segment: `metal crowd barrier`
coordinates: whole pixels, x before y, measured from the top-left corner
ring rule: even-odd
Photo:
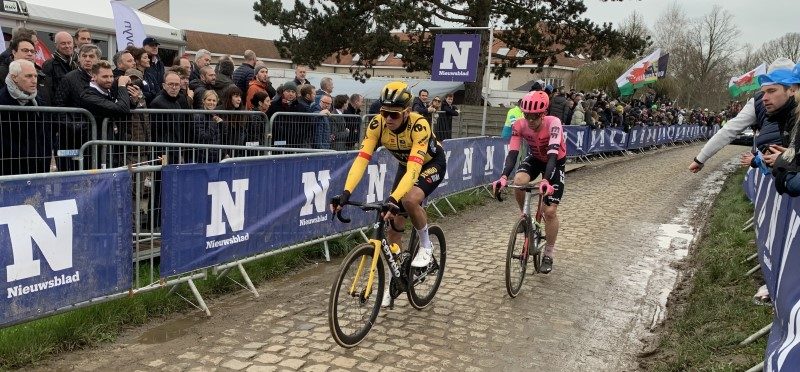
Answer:
[[[96,127],[93,115],[85,109],[74,108],[40,107],[0,106],[0,176],[76,170],[80,169],[80,165],[77,161],[78,152],[81,145],[96,135]]]
[[[248,149],[268,145],[268,119],[264,113],[255,111],[191,110],[167,110],[141,109],[134,110],[124,118],[104,121],[99,132],[101,141],[115,141],[114,143],[106,142],[101,146],[100,156],[91,163],[92,168],[110,168],[132,164],[146,163],[166,156],[170,163],[203,163],[216,162],[229,157],[263,155],[264,151]],[[199,146],[167,146],[163,144],[191,144]]]
[[[339,114],[325,115],[317,113],[293,112],[275,112],[270,119],[271,127],[270,131],[271,137],[271,145],[281,147],[302,148],[331,149],[339,151],[345,151],[355,149],[363,135],[362,116],[350,114]]]

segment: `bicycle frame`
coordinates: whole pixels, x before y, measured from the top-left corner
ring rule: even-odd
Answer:
[[[523,206],[523,214],[527,225],[530,227],[543,232],[544,230],[544,219],[542,206],[544,195],[537,191],[538,200],[536,212],[532,219],[531,214],[531,203],[532,193],[538,190],[538,182],[520,186],[514,185],[510,185],[507,187],[525,191],[525,194]],[[525,236],[526,240],[522,254],[527,257],[531,248],[529,247],[528,236]],[[534,247],[534,251],[539,248],[540,247]]]
[[[373,226],[374,230],[373,238],[368,241],[373,245],[374,251],[370,265],[370,271],[367,284],[365,288],[365,299],[371,295],[378,263],[379,261],[379,256],[383,256],[388,264],[392,276],[399,279],[401,275],[400,269],[387,241],[385,230],[385,222],[378,211],[378,217],[376,222]],[[360,278],[366,264],[366,257],[362,257],[357,269],[356,278]],[[349,295],[354,295],[359,284],[358,280],[354,280],[349,291]]]

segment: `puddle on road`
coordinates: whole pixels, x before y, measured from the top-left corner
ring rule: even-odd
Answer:
[[[137,338],[137,342],[141,344],[158,344],[173,340],[188,334],[194,326],[204,323],[209,318],[202,316],[204,317],[186,317],[170,321],[155,327],[145,332]]]
[[[651,282],[662,284],[661,289],[654,288],[658,293],[650,326],[651,331],[664,321],[667,315],[666,305],[670,294],[680,278],[681,272],[671,265],[687,256],[690,248],[694,243],[697,232],[691,225],[702,208],[709,208],[712,201],[720,191],[729,174],[738,167],[738,155],[723,166],[721,170],[710,173],[702,182],[703,187],[692,193],[678,210],[678,215],[668,223],[659,225],[659,233],[656,237],[660,252],[664,254],[665,264],[652,275]]]

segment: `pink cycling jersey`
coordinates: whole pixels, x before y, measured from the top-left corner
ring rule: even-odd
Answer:
[[[531,153],[538,161],[547,162],[549,154],[557,154],[557,159],[563,159],[566,155],[566,145],[561,122],[559,118],[552,116],[544,116],[541,124],[536,132],[528,126],[528,121],[524,118],[517,119],[512,126],[512,135],[509,150],[513,151],[521,149],[520,148],[523,137],[531,149]]]

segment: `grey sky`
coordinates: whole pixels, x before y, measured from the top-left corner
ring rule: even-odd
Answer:
[[[677,0],[678,4],[691,16],[699,16],[708,13],[714,4],[720,4],[732,14],[741,32],[740,36],[742,44],[749,43],[756,47],[789,32],[800,32],[800,0],[727,0],[723,1],[699,0]],[[171,0],[171,24],[180,28],[260,38],[275,39],[281,37],[276,27],[267,28],[254,21],[253,0],[230,0],[222,2],[205,0]],[[664,0],[627,0],[620,2],[603,2],[599,0],[585,0],[589,11],[584,15],[599,23],[608,22],[619,23],[635,10],[642,14],[648,26],[652,26],[655,21],[669,5],[670,1]],[[284,4],[292,4],[293,0],[284,0]]]

